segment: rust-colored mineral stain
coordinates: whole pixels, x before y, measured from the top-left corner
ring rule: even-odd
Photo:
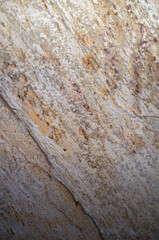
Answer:
[[[23,5],[22,0],[18,0],[18,2],[21,4],[19,5]]]
[[[59,218],[56,217],[55,219],[58,224],[60,224],[60,222]]]
[[[45,2],[45,0],[41,0],[46,11],[47,9],[48,11],[48,8]]]
[[[52,223],[46,218],[45,219],[46,222],[50,228],[52,227]]]
[[[99,69],[98,65],[95,59],[92,54],[86,54],[88,55],[84,58],[82,58],[83,63],[88,69],[96,71]]]
[[[27,16],[25,17],[26,21],[26,22],[28,26],[28,27],[32,27],[30,26],[30,22]]]
[[[97,92],[98,92],[104,97],[108,97],[109,93],[110,92],[106,89],[101,89],[103,90],[97,90]]]
[[[78,32],[75,28],[74,30],[79,40],[85,45],[86,44],[85,35],[81,32],[78,30]]]
[[[136,149],[139,148],[141,148],[145,147],[145,141],[144,143],[143,139],[140,135],[136,134],[132,137],[131,142],[132,142],[131,146]]]
[[[98,166],[94,161],[88,160],[87,159],[87,163],[89,167],[93,169],[97,167]]]
[[[153,141],[153,145],[157,148],[155,149],[159,149],[159,131],[156,131],[154,134]]]
[[[7,25],[9,36],[11,36],[11,28],[8,26]]]
[[[58,129],[54,127],[55,133],[54,132],[54,137],[53,137],[56,142],[58,143],[59,141],[62,137],[62,136]]]
[[[3,28],[0,28],[0,32],[3,36],[4,38],[5,35],[2,29]]]
[[[55,22],[56,25],[59,32],[61,32],[60,26],[58,22]]]
[[[79,128],[79,134],[85,138],[87,141],[88,139],[88,137],[83,129]]]
[[[47,123],[41,120],[33,108],[31,109],[30,105],[29,107],[28,105],[28,110],[27,112],[30,118],[38,127],[40,131],[44,136],[48,136],[50,131],[50,128],[47,124]]]

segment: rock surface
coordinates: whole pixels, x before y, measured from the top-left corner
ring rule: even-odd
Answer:
[[[6,0],[0,0],[0,7],[0,114],[0,155],[1,217],[0,230],[2,239],[92,239],[150,239],[155,240],[159,239],[159,105],[159,46],[158,42],[159,34],[159,5],[158,0],[120,0],[91,0]]]

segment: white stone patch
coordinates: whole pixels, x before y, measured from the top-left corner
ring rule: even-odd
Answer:
[[[98,4],[98,0],[93,0],[94,5],[95,4]]]

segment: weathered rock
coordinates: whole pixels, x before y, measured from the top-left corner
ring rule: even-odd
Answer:
[[[159,95],[158,86],[159,64],[158,60],[159,48],[158,40],[159,32],[159,24],[158,15],[159,5],[157,0],[148,1],[144,0],[101,1],[53,0],[9,0],[0,2],[1,15],[0,40],[1,45],[0,60],[1,129],[0,155],[1,161],[2,211],[3,215],[1,228],[3,239],[108,239],[159,239],[159,157]]]
[[[91,239],[100,239],[100,236],[96,227],[90,218],[83,211],[78,202],[76,202],[66,188],[53,177],[50,172],[50,168],[44,156],[23,125],[11,111],[5,105],[1,100],[0,105],[1,112],[0,123],[1,132],[0,133],[0,144],[1,188],[1,207],[2,215],[0,227],[1,237],[0,239],[87,239],[91,236]]]

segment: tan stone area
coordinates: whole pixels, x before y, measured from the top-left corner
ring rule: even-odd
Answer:
[[[114,0],[18,0],[0,0],[0,166],[1,203],[0,208],[0,234],[2,239],[74,239],[109,239],[128,239],[159,240],[159,109],[159,5],[158,0],[124,0],[120,1]]]

